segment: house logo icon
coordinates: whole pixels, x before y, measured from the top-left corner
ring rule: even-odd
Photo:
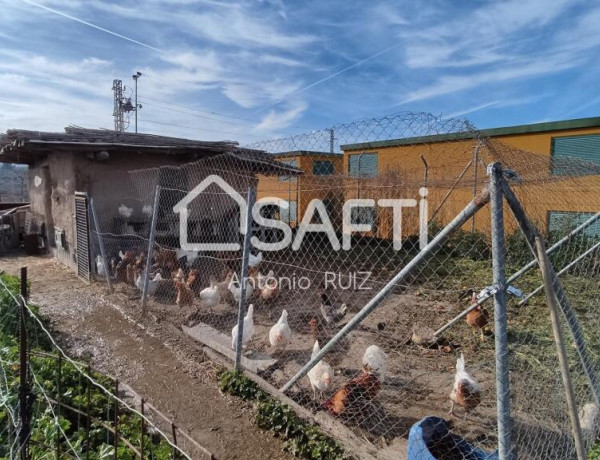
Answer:
[[[240,211],[239,229],[241,234],[245,233],[245,225],[248,209],[247,204],[243,196],[238,193],[234,188],[218,175],[209,175],[172,208],[175,213],[179,214],[180,234],[180,245],[182,249],[190,251],[237,251],[241,249],[240,243],[190,243],[188,240],[188,232],[189,204],[194,200],[207,188],[214,183],[219,187],[239,205]]]

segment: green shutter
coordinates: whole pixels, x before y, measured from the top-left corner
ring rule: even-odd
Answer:
[[[378,168],[378,153],[363,153],[361,154],[354,154],[349,156],[349,175],[357,177],[373,177],[377,176]]]
[[[548,228],[550,232],[555,232],[560,236],[564,236],[586,221],[595,214],[593,213],[558,211],[550,211],[548,215]],[[596,221],[580,233],[581,234],[592,237],[600,237],[600,221]]]
[[[552,139],[553,175],[575,175],[596,174],[600,174],[600,135],[582,135],[580,136],[556,137]]]

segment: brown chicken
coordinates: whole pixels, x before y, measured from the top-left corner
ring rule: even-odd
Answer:
[[[193,292],[189,286],[185,282],[175,279],[174,282],[177,295],[176,296],[176,304],[180,307],[192,304],[194,296]]]
[[[481,390],[478,383],[467,372],[465,368],[465,360],[462,352],[460,356],[457,360],[456,367],[456,371],[453,388],[450,394],[451,404],[451,408],[449,414],[454,415],[455,404],[457,404],[465,409],[464,418],[466,418],[469,413],[481,403]]]
[[[474,309],[469,312],[466,316],[466,321],[468,325],[475,329],[479,329],[481,334],[481,341],[484,342],[484,331],[485,327],[489,324],[489,313],[481,304]],[[474,293],[471,300],[471,304],[477,303],[477,297],[475,293]]]
[[[343,385],[331,398],[322,403],[322,407],[326,409],[332,414],[337,416],[342,415],[353,415],[362,409],[366,403],[373,400],[381,388],[381,383],[377,375],[363,368],[361,374]]]
[[[201,281],[200,278],[199,273],[197,269],[191,269],[186,280],[186,283],[189,288],[191,288],[194,293],[198,293],[200,286]]]

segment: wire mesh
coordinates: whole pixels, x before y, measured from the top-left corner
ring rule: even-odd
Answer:
[[[498,161],[530,219],[552,245],[600,210],[599,164],[529,152],[481,135],[468,122],[422,114],[403,114],[346,124],[298,136],[262,142],[174,167],[131,171],[115,189],[104,183],[93,196],[99,222],[92,229],[93,255],[98,276],[112,276],[117,291],[141,300],[143,277],[148,266],[147,313],[184,329],[233,359],[232,330],[237,323],[244,226],[245,200],[249,187],[256,187],[259,206],[254,208],[247,303],[254,307],[244,323],[244,365],[278,387],[284,386],[327,342],[489,184],[486,165]],[[382,452],[404,452],[419,445],[415,440],[426,431],[435,439],[431,451],[450,458],[467,458],[470,447],[490,452],[497,448],[497,406],[493,306],[483,300],[493,296],[490,207],[485,207],[440,245],[370,314],[326,354],[323,360],[287,392],[292,398],[308,408],[327,411]],[[545,296],[540,292],[520,306],[523,296],[543,283],[536,266],[512,281],[508,291],[508,342],[513,450],[522,458],[573,458],[575,453]],[[596,372],[600,364],[599,265],[596,245],[600,238],[600,224],[592,224],[568,239],[549,256],[557,272],[571,264],[560,276],[583,330]],[[504,206],[506,272],[508,277],[534,259],[514,218]],[[575,349],[568,349],[578,406],[596,414],[585,430],[588,449],[597,437],[597,408]],[[481,305],[436,336],[436,331],[479,298]],[[108,268],[99,258],[98,238],[105,242]],[[161,187],[158,202],[154,201],[157,185]],[[155,255],[146,261],[149,247]],[[157,234],[150,242],[152,226]]]

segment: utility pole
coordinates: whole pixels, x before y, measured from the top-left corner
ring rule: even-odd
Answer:
[[[330,153],[333,154],[334,152],[334,140],[335,142],[334,134],[334,130],[332,129],[328,129],[328,130],[330,134]]]
[[[134,79],[135,83],[135,133],[139,132],[138,131],[138,110],[142,108],[142,104],[138,104],[138,79],[142,76],[141,72],[137,71],[132,77]]]
[[[114,123],[114,128],[116,132],[120,133],[124,133],[124,120],[122,102],[123,104],[123,88],[121,80],[115,79],[113,83],[112,89],[114,94],[114,107],[113,111]]]

